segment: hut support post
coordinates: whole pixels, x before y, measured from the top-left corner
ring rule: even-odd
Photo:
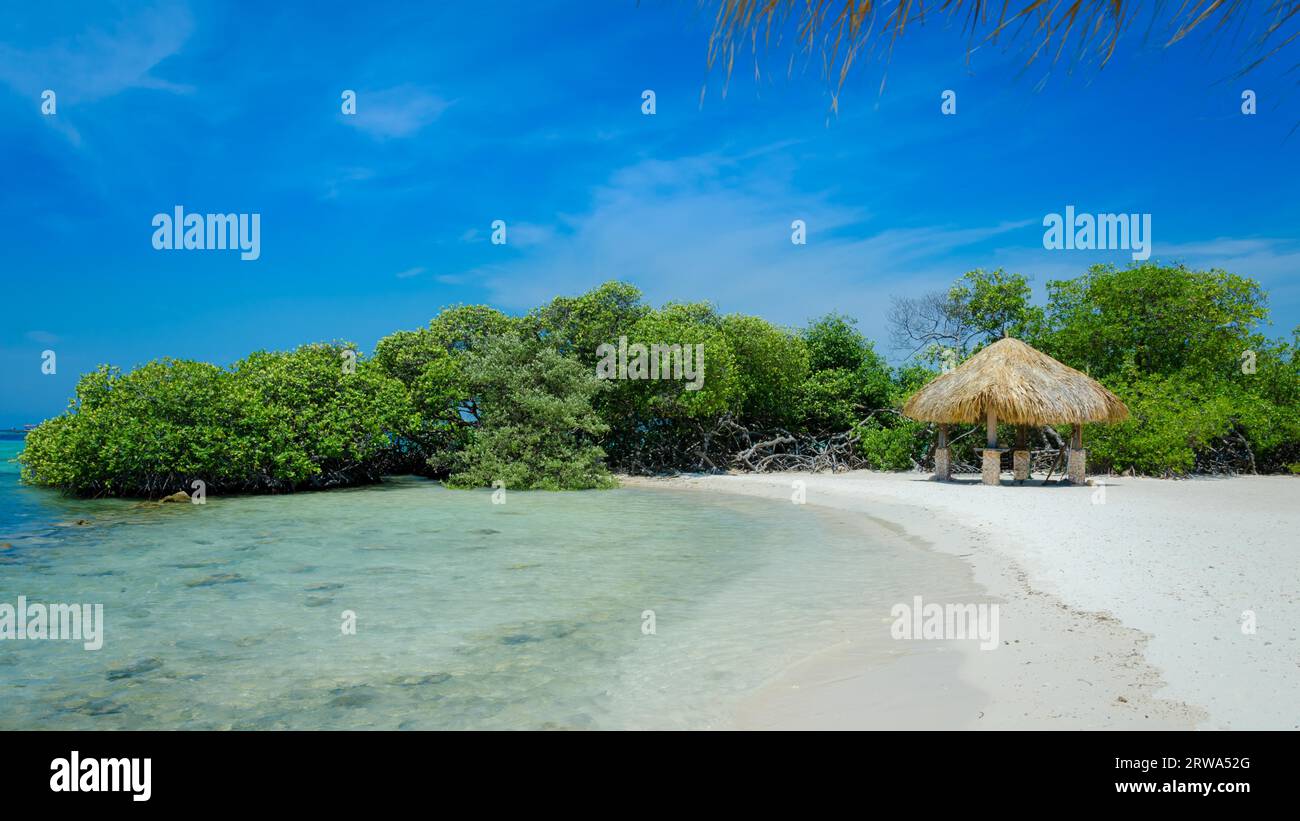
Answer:
[[[935,454],[935,479],[945,481],[951,478],[951,462],[948,442],[949,424],[940,424],[938,428],[938,436]]]
[[[990,407],[986,413],[986,445],[982,455],[982,482],[987,485],[1000,485],[1001,465],[1001,457],[1003,450],[997,446],[997,421],[996,412]]]
[[[1018,425],[1017,430],[1015,447],[1013,451],[1013,457],[1014,477],[1017,482],[1024,482],[1030,478],[1030,455],[1027,442],[1027,428],[1023,425]]]
[[[1083,447],[1082,434],[1082,427],[1078,424],[1072,425],[1067,465],[1067,478],[1074,484],[1086,484],[1086,452]]]

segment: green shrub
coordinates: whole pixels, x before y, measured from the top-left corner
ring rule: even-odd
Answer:
[[[838,314],[829,314],[814,321],[800,333],[808,352],[809,372],[796,392],[795,417],[801,427],[813,432],[840,432],[848,430],[873,411],[889,406],[892,389],[890,369],[873,347],[854,327],[855,321]]]
[[[1259,421],[1252,416],[1260,410],[1250,398],[1222,384],[1206,384],[1188,374],[1135,376],[1130,372],[1128,382],[1113,386],[1130,409],[1130,420],[1116,425],[1090,425],[1085,428],[1085,442],[1091,464],[1100,469],[1160,476],[1185,475],[1194,470],[1198,453],[1244,424]]]
[[[913,469],[922,459],[928,447],[928,439],[923,435],[927,425],[912,420],[902,419],[895,426],[886,427],[873,417],[857,428],[860,438],[858,444],[860,451],[872,469],[886,471],[903,471]]]
[[[464,450],[434,459],[452,470],[448,486],[464,488],[503,486],[512,489],[577,489],[609,487],[616,483],[604,465],[604,452],[597,443],[608,430],[592,408],[592,399],[603,387],[591,371],[544,344],[515,335],[496,337],[466,357],[464,372],[475,402],[482,408],[478,426]]]
[[[21,459],[25,481],[84,495],[156,496],[190,488],[192,480],[202,480],[210,491],[279,491],[377,481],[393,452],[395,437],[420,425],[403,386],[368,361],[356,361],[354,372],[345,367],[346,345],[308,345],[287,353],[257,352],[228,369],[198,362],[163,359],[126,373],[105,366],[80,378],[76,399],[64,415],[46,421],[29,434]]]

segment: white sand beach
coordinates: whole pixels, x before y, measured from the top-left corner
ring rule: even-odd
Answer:
[[[1300,524],[1300,479],[1278,476],[1173,481],[1123,477],[1094,477],[1095,487],[980,485],[976,476],[939,484],[924,474],[856,471],[837,475],[803,473],[623,478],[624,483],[760,496],[791,505],[792,482],[806,482],[806,503],[861,513],[915,541],[920,549],[935,549],[969,561],[975,581],[1001,604],[1000,646],[983,652],[975,641],[955,642],[961,657],[959,682],[923,658],[883,671],[855,654],[852,636],[793,666],[740,709],[735,722],[741,728],[841,728],[1300,729],[1300,558],[1295,553]],[[948,691],[971,688],[979,698],[947,698]],[[1255,615],[1254,632],[1242,629],[1247,610]]]

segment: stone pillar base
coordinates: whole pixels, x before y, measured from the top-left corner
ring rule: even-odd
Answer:
[[[1017,481],[1025,481],[1029,479],[1030,475],[1030,452],[1026,450],[1015,450],[1013,453],[1014,477]]]
[[[1067,477],[1072,483],[1081,485],[1086,484],[1087,479],[1086,468],[1086,450],[1082,449],[1070,449],[1068,454],[1067,469]]]
[[[950,479],[951,475],[951,469],[950,452],[948,448],[937,448],[935,452],[935,466],[934,475],[935,479],[943,481]]]
[[[982,453],[982,482],[987,485],[999,485],[1001,473],[1001,456],[1005,449],[999,448],[983,448]]]

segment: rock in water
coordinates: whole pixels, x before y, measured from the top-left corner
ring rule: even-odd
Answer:
[[[57,709],[63,712],[73,712],[91,716],[101,716],[121,713],[125,709],[122,705],[105,698],[106,699],[87,699],[66,702]]]
[[[417,675],[403,675],[395,676],[389,679],[387,683],[397,686],[406,687],[432,685],[443,683],[451,679],[451,675],[446,673],[436,673],[421,676]]]
[[[109,668],[106,675],[108,680],[115,680],[133,677],[159,668],[163,665],[160,659],[153,657],[139,660],[127,665]]]
[[[513,634],[502,637],[501,643],[508,645],[517,645],[542,641],[537,637],[526,634]]]
[[[353,708],[363,707],[376,699],[376,695],[368,685],[357,685],[352,687],[338,688],[333,691],[336,697],[329,702],[329,706]]]
[[[190,498],[188,494],[182,490],[158,500],[160,504],[167,503],[182,503],[189,502]]]
[[[209,576],[202,579],[194,580],[184,583],[190,588],[211,586],[220,584],[241,583],[248,581],[247,578],[237,573],[223,573]]]

